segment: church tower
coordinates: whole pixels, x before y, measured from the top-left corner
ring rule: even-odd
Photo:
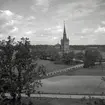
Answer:
[[[65,25],[65,21],[64,24],[64,28],[63,35],[63,39],[61,39],[61,51],[64,53],[68,53],[69,51],[69,39],[67,37]]]

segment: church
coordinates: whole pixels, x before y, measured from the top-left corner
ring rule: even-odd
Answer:
[[[69,53],[69,39],[67,37],[65,25],[65,22],[64,25],[63,38],[61,40],[61,51],[64,53]]]
[[[60,55],[62,55],[66,53],[73,52],[76,54],[79,53],[85,53],[85,50],[88,48],[96,49],[100,49],[101,50],[101,54],[105,60],[105,51],[102,50],[102,46],[98,45],[100,46],[96,45],[69,45],[69,38],[67,38],[67,36],[65,22],[64,23],[64,28],[62,33],[63,35],[62,34],[61,44],[59,44],[59,43],[54,46],[58,51]],[[104,47],[103,48],[104,50]]]
[[[61,44],[57,44],[56,43],[55,48],[60,50],[60,53],[64,54],[65,53],[69,53],[70,52],[69,45],[69,39],[67,37],[66,31],[65,22],[64,24],[63,37],[61,40]]]

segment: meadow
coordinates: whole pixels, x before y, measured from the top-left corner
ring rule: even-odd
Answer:
[[[44,93],[58,93],[73,94],[102,94],[100,93],[105,92],[105,82],[103,81],[101,76],[68,76],[62,75],[64,76],[58,76],[46,79],[44,79],[42,80],[43,86],[39,88],[40,91]]]
[[[57,75],[61,75],[74,76],[79,76],[77,75],[82,76],[105,76],[105,64],[102,65],[104,66],[97,65],[92,68],[80,68],[78,69],[65,72],[63,72]]]
[[[88,103],[91,101],[88,99],[61,99],[53,98],[55,99],[49,98],[31,98],[31,102],[32,101],[34,105],[90,105]],[[26,103],[28,103],[29,98],[28,100],[28,98],[23,98],[23,102]],[[99,99],[91,99],[92,104],[93,103]]]
[[[39,60],[41,59],[37,60],[38,65],[44,65],[46,69],[47,74],[49,72],[56,71],[62,69],[64,69],[70,67],[70,65],[60,64],[56,64],[52,61],[46,60]]]
[[[74,76],[77,75],[86,76],[84,75],[89,76],[105,76],[105,64],[101,65],[96,65],[95,67],[91,68],[82,68],[74,70],[70,70],[66,72],[62,72],[54,75],[54,76],[65,75],[69,76],[74,75]],[[38,65],[42,65],[43,64],[45,66],[47,74],[49,72],[51,72],[56,71],[67,68],[71,67],[73,65],[60,64],[56,64],[52,61],[46,60],[37,60]]]

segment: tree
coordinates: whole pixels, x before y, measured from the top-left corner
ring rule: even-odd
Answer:
[[[13,70],[14,68],[13,57],[14,51],[15,50],[14,47],[15,42],[14,44],[14,39],[15,38],[11,39],[10,35],[7,40],[8,41],[3,40],[2,42],[1,40],[0,47],[0,51],[1,49],[0,54],[0,73],[1,71],[0,80],[0,84],[1,82],[0,87],[1,85],[0,90],[2,91],[0,91],[2,94],[8,92],[10,92],[11,96],[13,95],[12,92],[13,94],[15,90],[16,92],[15,88],[16,90],[15,86],[16,88],[14,81],[15,83],[16,76]]]
[[[63,56],[63,62],[66,64],[72,64],[73,63],[74,53],[75,52],[68,52],[70,53],[65,53]]]
[[[84,60],[84,54],[81,52],[79,52],[75,54],[75,58],[80,60]]]
[[[34,57],[37,56],[37,58],[44,59],[44,60],[47,59],[47,54],[46,50],[48,46],[49,45],[35,45],[37,46],[33,46],[32,49],[33,55]]]
[[[35,87],[37,87],[37,88],[42,85],[41,83],[41,79],[45,73],[45,67],[43,66],[39,66],[37,69],[37,64],[33,62],[32,53],[30,47],[30,42],[28,38],[21,38],[21,40],[17,42],[16,42],[14,38],[12,38],[9,36],[7,40],[1,41],[0,47],[1,51],[0,58],[0,73],[1,71],[0,80],[0,86],[1,93],[6,93],[6,92],[10,93],[11,96],[13,101],[12,101],[13,103],[11,104],[15,105],[17,99],[18,105],[21,105],[21,93],[24,92],[25,92],[29,97],[31,93],[36,92]]]
[[[84,67],[86,68],[89,67],[93,67],[94,66],[96,61],[100,61],[102,57],[99,51],[96,49],[95,49],[90,48],[86,50],[85,53]]]
[[[33,51],[33,55],[39,57],[37,58],[44,59],[45,60],[49,58],[49,60],[55,61],[58,56],[59,56],[58,52],[56,48],[53,47],[55,46],[45,45],[37,45],[32,48]]]
[[[52,46],[48,46],[46,50],[47,57],[51,58],[50,59],[50,60],[55,61],[58,59],[59,55],[57,49]]]

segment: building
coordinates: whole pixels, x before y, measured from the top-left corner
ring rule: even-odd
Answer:
[[[83,48],[78,46],[73,45],[75,46],[70,46],[69,43],[69,38],[68,40],[66,30],[65,23],[64,24],[63,37],[63,38],[61,40],[61,44],[57,43],[54,47],[58,50],[59,54],[62,55],[65,53],[74,52],[76,54],[82,52],[83,54],[85,50],[84,49],[84,45]]]
[[[69,39],[67,37],[66,31],[65,22],[64,24],[63,37],[61,40],[61,44],[59,44],[59,43],[54,46],[58,51],[61,55],[65,53],[69,53],[70,52]]]
[[[67,37],[65,25],[65,22],[64,24],[64,28],[63,35],[63,39],[61,39],[61,52],[64,53],[69,53],[70,52],[69,45],[69,39]]]

